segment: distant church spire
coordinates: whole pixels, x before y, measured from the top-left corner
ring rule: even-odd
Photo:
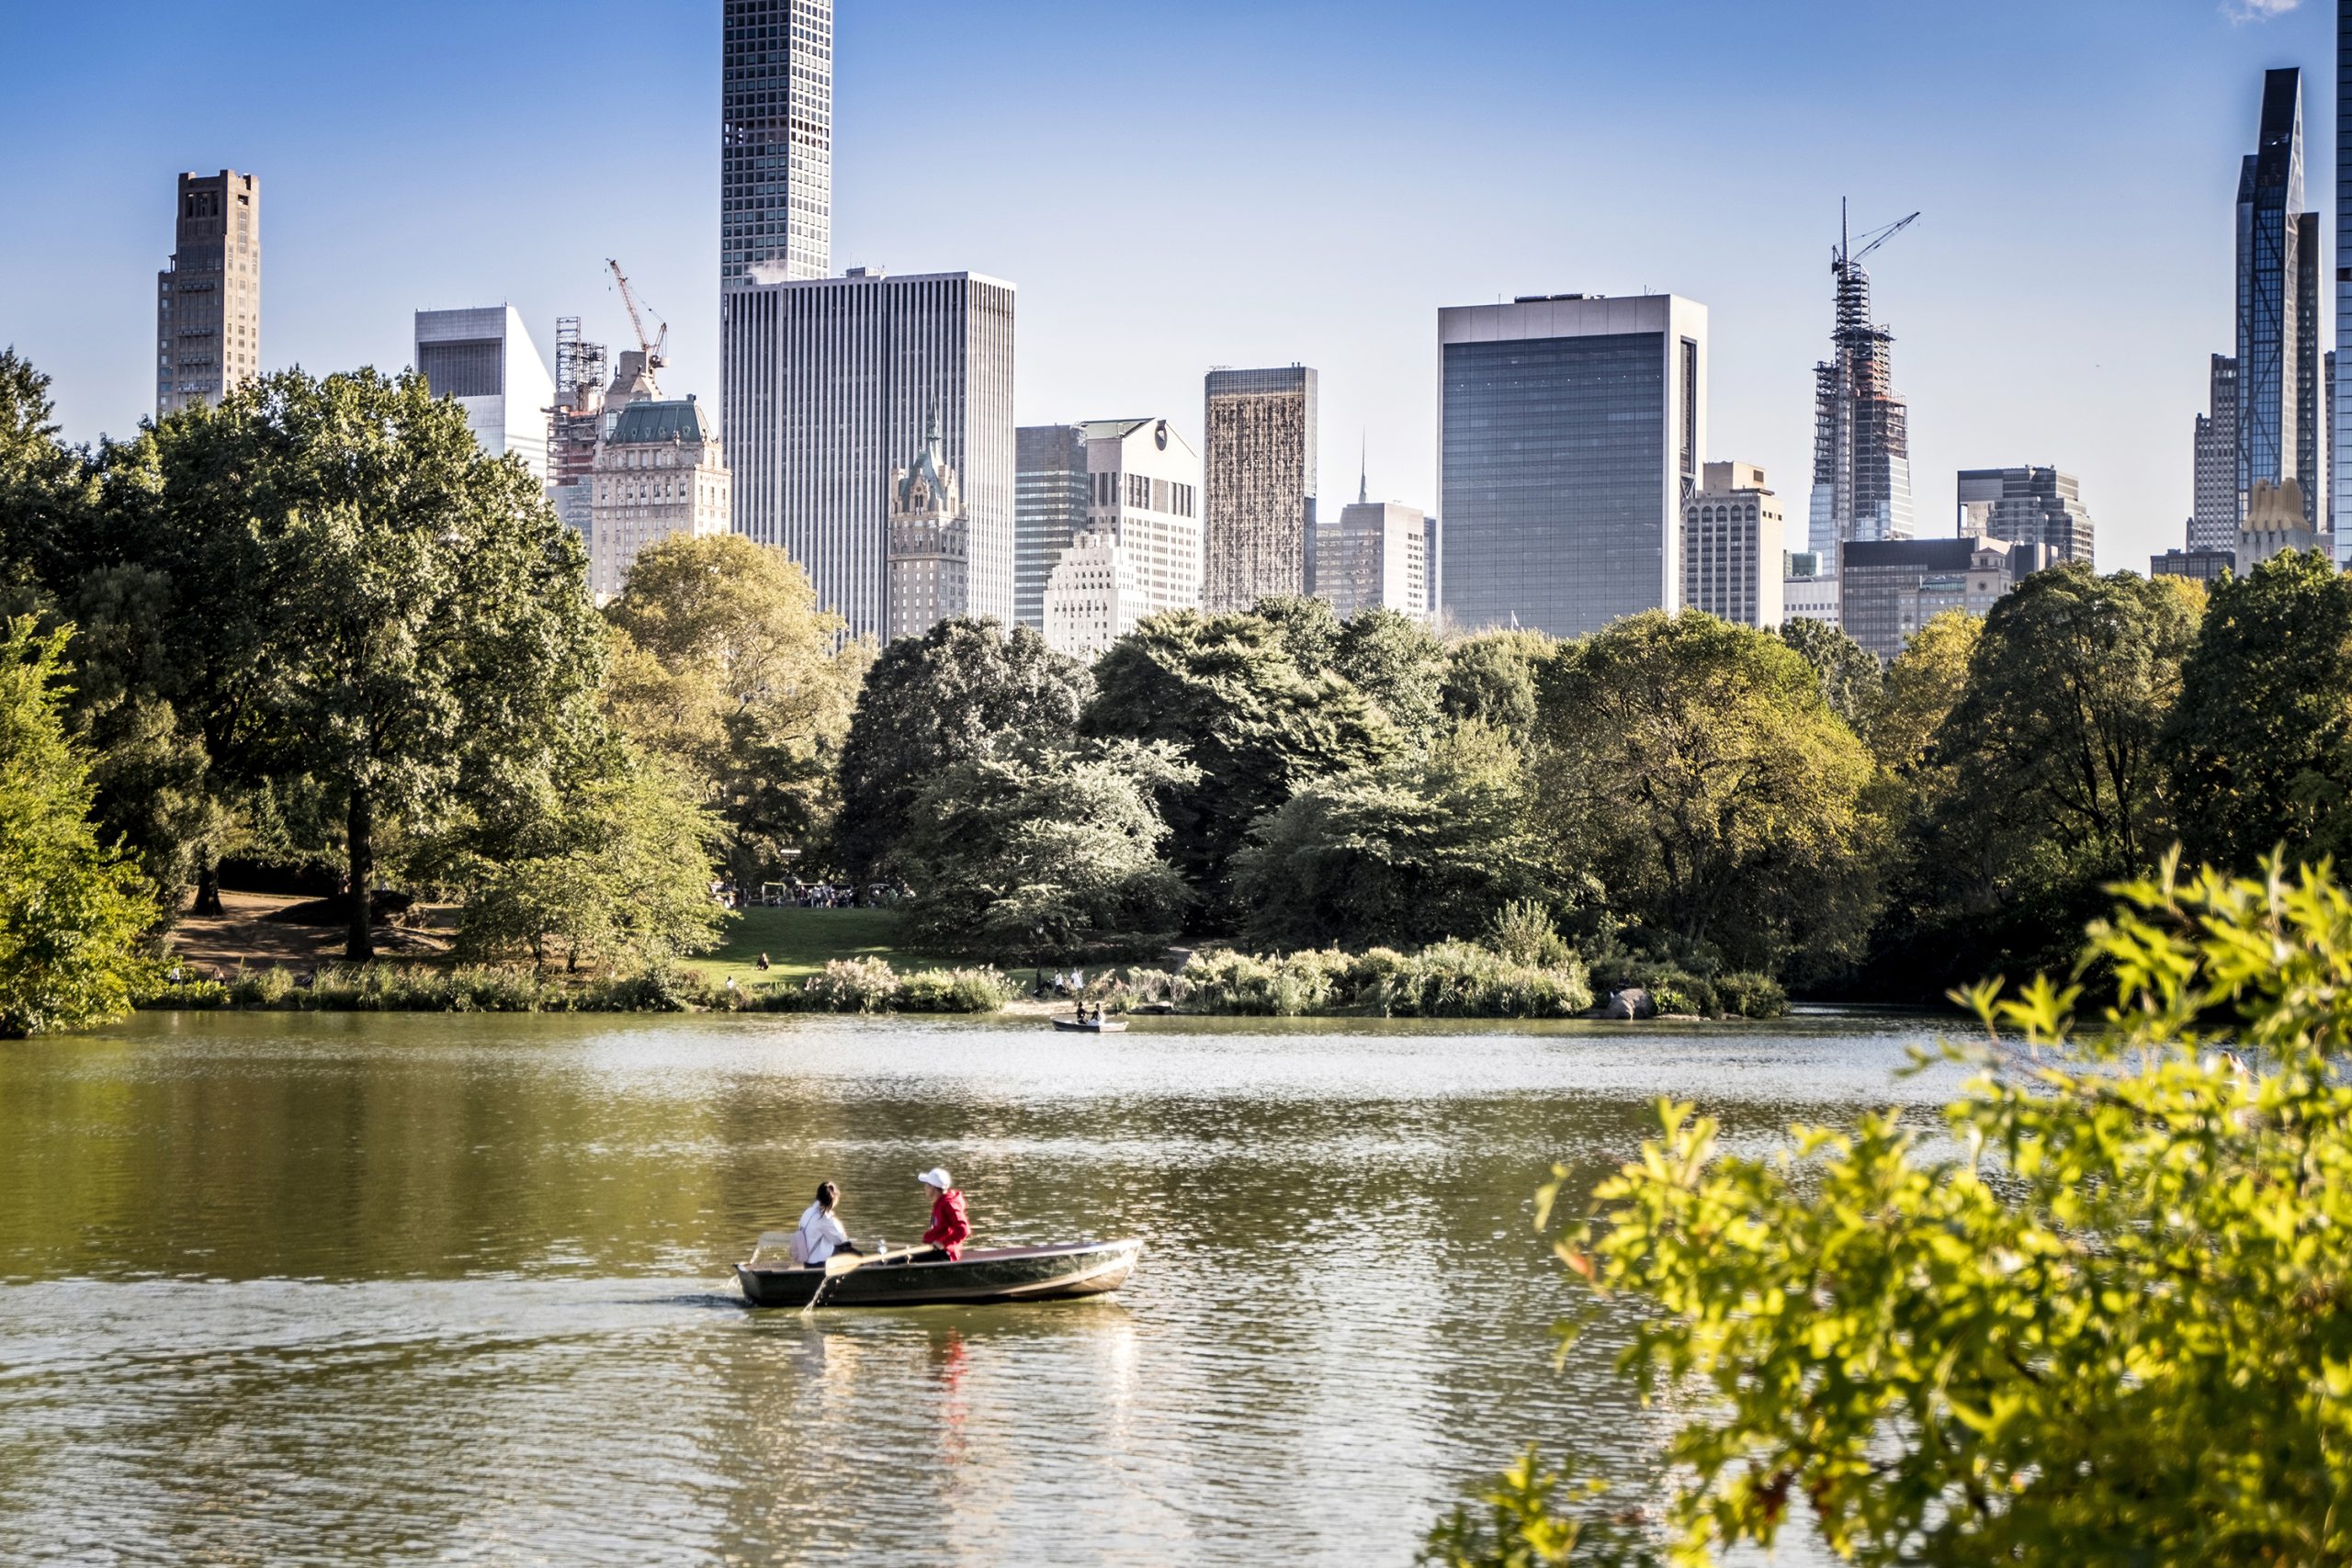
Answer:
[[[1360,431],[1360,479],[1359,504],[1368,503],[1368,436]]]

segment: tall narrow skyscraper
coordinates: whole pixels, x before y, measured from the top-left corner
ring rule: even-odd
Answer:
[[[2256,484],[2279,490],[2294,483],[2309,526],[2317,527],[2324,479],[2320,448],[2319,225],[2317,214],[2304,213],[2300,70],[2281,67],[2266,73],[2257,151],[2243,159],[2236,209],[2237,482],[2242,520]]]
[[[2187,547],[2192,551],[2234,552],[2242,506],[2236,479],[2237,361],[2230,355],[2212,355],[2209,373],[2209,412],[2195,417],[2193,507],[2187,532]]]
[[[1683,502],[1699,484],[1706,434],[1706,307],[1679,297],[1564,295],[1439,310],[1441,372],[1439,408],[1440,588],[1442,617],[1464,631],[1519,625],[1559,637],[1587,636],[1620,617],[1653,609],[1676,610],[1681,602]]]
[[[258,375],[260,241],[258,177],[224,170],[212,176],[186,172],[177,177],[175,254],[158,279],[157,417],[196,403],[216,403],[238,382]]]
[[[1087,434],[1081,425],[1054,424],[1016,429],[1015,543],[1015,620],[1042,631],[1044,590],[1061,554],[1088,525],[1090,499]]]
[[[1904,224],[1897,224],[1854,250],[1841,226],[1840,243],[1833,255],[1835,310],[1832,359],[1817,364],[1815,442],[1808,533],[1809,547],[1833,571],[1838,550],[1845,542],[1909,538],[1914,531],[1905,403],[1892,388],[1890,331],[1871,319],[1869,276],[1860,259]]]
[[[414,316],[415,365],[434,396],[452,396],[460,403],[480,446],[492,456],[515,454],[543,484],[548,480],[549,412],[557,391],[518,312],[511,305],[494,307],[420,310]]]
[[[1311,592],[1317,488],[1317,373],[1311,367],[1295,365],[1286,367],[1210,371],[1206,377],[1204,405],[1204,606],[1211,611],[1247,610],[1261,597]]]
[[[724,0],[721,186],[721,286],[825,277],[831,271],[831,190],[832,43],[832,0]]]
[[[2335,482],[2336,456],[2351,442],[2352,396],[2345,396],[2344,378],[2352,375],[2352,0],[2339,0],[2336,25],[2337,63],[2335,102],[2335,352],[2329,376],[2331,390],[2328,407],[2330,484],[2328,497],[2337,565],[2352,565],[2352,495]]]

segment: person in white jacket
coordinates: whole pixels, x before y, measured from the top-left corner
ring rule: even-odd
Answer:
[[[839,1200],[839,1188],[829,1179],[819,1186],[815,1201],[804,1212],[791,1243],[791,1252],[797,1263],[808,1267],[820,1267],[836,1252],[854,1254],[859,1250],[850,1244],[848,1235],[834,1212]]]

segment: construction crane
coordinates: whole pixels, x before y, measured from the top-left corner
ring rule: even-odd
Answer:
[[[661,396],[655,373],[666,363],[665,355],[667,326],[657,315],[658,334],[650,341],[647,337],[639,302],[616,259],[607,258],[607,265],[616,280],[645,361],[644,386],[654,398]]]
[[[1839,244],[1833,255],[1833,272],[1841,272],[1848,266],[1857,263],[1909,226],[1922,215],[1920,211],[1916,211],[1892,223],[1860,237],[1860,248],[1853,251],[1847,231],[1845,202],[1841,201],[1841,236]]]

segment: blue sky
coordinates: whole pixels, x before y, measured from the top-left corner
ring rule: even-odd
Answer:
[[[1025,422],[1164,412],[1196,437],[1207,367],[1306,361],[1322,371],[1324,492],[1352,498],[1361,435],[1375,496],[1431,502],[1436,307],[1535,292],[1675,290],[1712,310],[1712,457],[1758,461],[1801,518],[1810,447],[1810,373],[1829,328],[1827,259],[1842,195],[1860,227],[1925,210],[1871,265],[1911,419],[1921,532],[1948,532],[1957,468],[2052,461],[2080,475],[2109,570],[2180,541],[2208,354],[2230,349],[2231,206],[2267,66],[2305,69],[2308,203],[2332,190],[2331,9],[2280,0],[1977,0],[1966,6],[1699,0],[1455,6],[1206,0],[1157,6],[837,0],[835,266],[982,270],[1019,285],[1018,416]],[[613,254],[671,326],[673,388],[715,395],[718,0],[59,6],[0,0],[0,334],[50,372],[69,435],[128,433],[151,408],[153,276],[168,254],[175,173],[235,167],[264,181],[264,363],[322,369],[405,362],[412,310],[511,300],[548,351],[559,312],[617,344],[628,329],[601,263]]]

